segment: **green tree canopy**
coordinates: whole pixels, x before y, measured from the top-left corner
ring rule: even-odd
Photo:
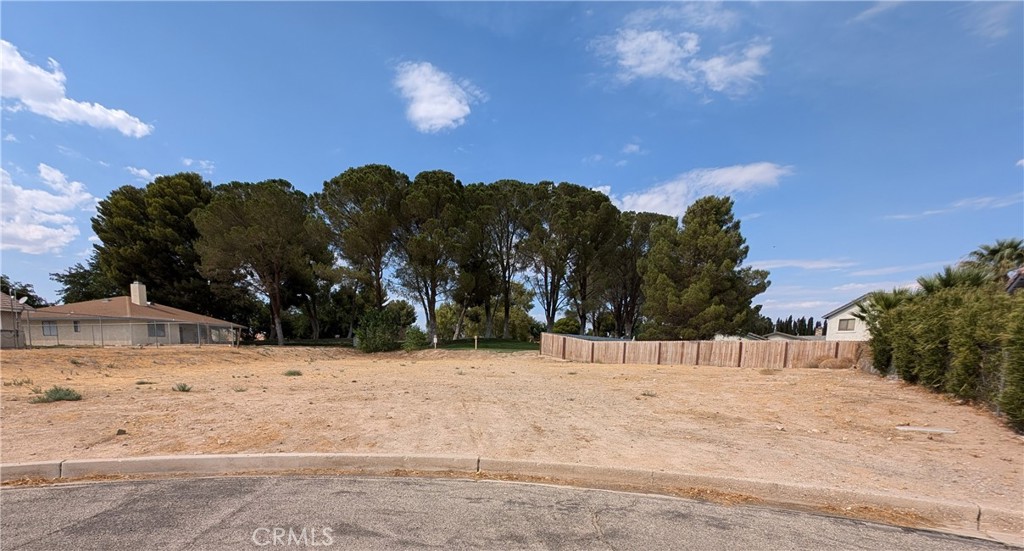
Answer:
[[[272,318],[279,345],[284,343],[280,312],[296,289],[287,286],[289,279],[299,279],[318,262],[329,262],[325,225],[315,213],[306,195],[284,180],[269,180],[257,183],[232,182],[216,188],[213,199],[207,207],[194,213],[193,217],[200,234],[196,247],[202,259],[201,269],[204,274],[216,278],[236,277],[248,282],[269,299]]]
[[[436,170],[419,173],[406,191],[401,203],[401,213],[397,236],[398,251],[401,262],[396,272],[398,280],[407,295],[419,301],[425,313],[428,337],[432,339],[437,333],[436,307],[440,294],[446,291],[455,277],[455,263],[459,253],[460,234],[465,216],[462,184],[449,172]]]
[[[696,340],[713,338],[717,334],[736,334],[748,328],[759,317],[760,306],[752,306],[753,298],[766,290],[769,284],[767,271],[741,266],[749,251],[740,230],[740,222],[733,217],[731,198],[710,196],[699,199],[686,210],[681,231],[666,225],[657,226],[652,232],[652,247],[642,266],[645,271],[643,288],[647,299],[643,308],[649,320],[644,326],[642,337],[646,339],[673,339]]]
[[[371,308],[380,309],[387,300],[387,286],[385,275],[394,251],[402,199],[410,183],[408,176],[385,165],[372,164],[347,170],[323,184],[323,191],[316,195],[316,203],[323,213],[331,231],[333,246],[350,269],[352,276],[368,289]]]

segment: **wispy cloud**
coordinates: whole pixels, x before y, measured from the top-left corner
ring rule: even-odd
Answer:
[[[653,8],[640,9],[632,12],[625,17],[626,26],[637,27],[646,27],[668,21],[680,23],[687,26],[704,29],[727,30],[733,27],[740,21],[737,13],[727,9],[722,2],[701,1],[697,2],[672,4]]]
[[[969,31],[977,36],[992,40],[997,40],[1007,36],[1015,22],[1019,22],[1021,15],[1017,12],[1020,8],[1020,2],[983,2],[970,5],[967,15],[961,19]]]
[[[428,62],[405,62],[397,65],[394,83],[407,103],[406,117],[420,133],[432,133],[453,129],[464,124],[471,111],[472,104],[487,100],[487,95],[468,80],[457,80]]]
[[[195,169],[205,174],[210,175],[215,171],[215,162],[208,160],[186,158],[188,157],[182,159],[182,164],[186,167]]]
[[[1020,167],[1024,167],[1024,158],[1023,158],[1018,161],[1017,160],[1016,166]]]
[[[755,38],[742,47],[731,47],[709,56],[701,56],[701,36],[694,31],[708,29],[724,30],[733,26],[737,20],[736,14],[715,4],[703,5],[697,3],[677,6],[637,10],[626,17],[624,24],[614,35],[601,37],[593,43],[598,53],[616,65],[618,78],[626,84],[638,79],[663,79],[683,84],[697,91],[708,89],[732,96],[744,95],[755,86],[757,78],[766,74],[763,62],[772,50],[768,40]]]
[[[763,269],[794,268],[808,270],[831,270],[855,266],[857,262],[835,259],[773,259],[769,260],[752,261],[748,264],[754,268]]]
[[[18,138],[14,135],[10,133],[6,133],[8,134],[4,135],[3,141],[8,142],[18,143],[19,142]]]
[[[985,197],[967,198],[956,201],[943,208],[931,209],[915,213],[907,213],[886,215],[882,219],[891,220],[914,220],[939,215],[948,214],[960,211],[969,210],[973,211],[991,209],[1002,208],[1024,202],[1024,192],[1000,197]]]
[[[148,169],[134,167],[130,166],[126,166],[124,169],[141,180],[147,182],[151,182],[156,178],[160,176],[160,174],[154,174],[147,170]]]
[[[758,189],[776,186],[781,178],[792,173],[792,167],[766,162],[715,168],[702,168],[688,171],[667,182],[659,184],[645,191],[629,193],[621,197],[608,193],[612,199],[622,210],[655,212],[675,216],[682,216],[689,205],[699,198],[706,195],[732,195],[752,192]]]
[[[850,276],[867,277],[907,273],[920,273],[947,265],[951,264],[954,262],[944,261],[904,265],[899,265],[861,270],[850,272]]]
[[[59,170],[41,162],[37,167],[39,179],[52,191],[28,188],[15,184],[10,174],[0,167],[0,194],[4,206],[0,226],[0,249],[18,251],[31,254],[58,253],[80,234],[74,218],[64,213],[95,203],[96,198],[90,194],[81,182],[71,181]]]
[[[862,23],[900,6],[903,2],[899,1],[883,1],[881,2],[877,2],[870,7],[849,20],[850,23]]]
[[[66,77],[57,61],[52,58],[48,59],[49,71],[27,61],[12,43],[0,39],[2,97],[14,102],[4,107],[14,112],[26,109],[31,112],[57,121],[84,124],[101,129],[112,128],[127,136],[139,138],[151,133],[154,128],[123,110],[108,108],[97,103],[83,102],[68,98],[65,87]]]
[[[621,151],[624,154],[638,154],[642,152],[640,145],[635,143],[629,143],[624,146]]]
[[[863,293],[878,290],[887,290],[895,288],[910,288],[916,286],[916,282],[910,281],[903,281],[899,282],[891,281],[884,281],[880,282],[854,283],[849,283],[832,287],[832,290],[843,292],[854,292]]]

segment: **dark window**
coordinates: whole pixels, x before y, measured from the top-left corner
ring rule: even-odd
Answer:
[[[166,337],[166,324],[160,323],[150,322],[148,325],[148,337]]]
[[[55,321],[43,321],[42,326],[43,336],[57,336],[57,325]]]
[[[840,319],[839,324],[838,331],[853,331],[855,326],[855,319]]]
[[[73,331],[76,333],[80,332],[80,322],[78,321],[73,321]]]

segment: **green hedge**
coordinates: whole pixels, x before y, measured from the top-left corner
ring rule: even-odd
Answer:
[[[1016,430],[1024,432],[1024,293],[1010,296],[997,286],[955,287],[917,294],[895,307],[880,313],[871,319],[872,345],[876,368],[884,374],[895,372],[902,379],[922,385],[936,391],[987,404],[1005,416]]]

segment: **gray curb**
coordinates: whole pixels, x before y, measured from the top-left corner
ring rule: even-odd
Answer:
[[[686,495],[735,495],[768,505],[791,509],[824,510],[838,516],[855,516],[859,508],[895,510],[925,519],[943,530],[966,535],[986,537],[1017,545],[1024,545],[1024,516],[1021,512],[979,506],[969,503],[787,483],[651,470],[452,455],[301,453],[276,454],[194,455],[72,460],[8,464],[0,465],[0,481],[7,482],[24,479],[70,479],[95,476],[134,475],[265,473],[300,470],[334,470],[383,475],[394,471],[443,472],[470,475],[521,477],[594,488],[620,489]]]

